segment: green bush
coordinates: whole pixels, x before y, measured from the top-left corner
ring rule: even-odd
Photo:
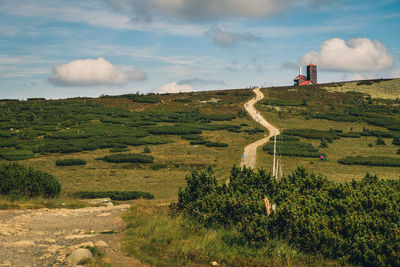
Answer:
[[[153,163],[154,161],[154,157],[149,155],[138,154],[134,153],[121,153],[117,154],[114,154],[108,155],[100,159],[107,162],[118,163]]]
[[[126,152],[131,150],[128,148],[113,148],[109,150],[111,151],[110,152],[115,153],[122,152]]]
[[[24,150],[7,150],[5,151],[0,151],[0,158],[11,161],[25,160],[26,159],[32,158],[34,157],[34,153],[32,151]]]
[[[85,160],[76,158],[69,158],[71,159],[67,159],[57,160],[56,162],[56,166],[65,166],[82,165],[86,165],[87,162]]]
[[[137,95],[136,97],[136,95],[129,98],[132,100],[134,101],[132,102],[149,103],[156,103],[160,102],[160,100],[154,97],[145,96]]]
[[[180,98],[182,99],[176,99],[172,100],[175,102],[184,103],[190,103],[193,101],[190,99],[182,98],[184,99]]]
[[[145,199],[153,199],[154,197],[153,195],[147,192],[135,191],[95,191],[97,192],[89,191],[80,191],[82,192],[77,192],[73,193],[73,196],[77,198],[93,199],[98,198],[109,198],[112,200],[118,200],[122,201],[129,200],[144,198]]]
[[[206,141],[205,144],[206,147],[228,147],[228,144],[227,143],[219,142]]]
[[[370,156],[366,157],[358,156],[348,156],[346,157],[338,160],[338,163],[346,165],[362,165],[375,166],[396,167],[400,167],[400,158],[387,157],[379,156]]]
[[[180,212],[193,221],[214,229],[220,227],[236,231],[239,235],[234,238],[242,244],[251,247],[268,246],[270,238],[276,238],[283,240],[305,252],[320,255],[347,264],[367,266],[400,266],[400,224],[400,180],[382,180],[368,174],[362,180],[343,183],[336,183],[320,175],[316,175],[300,167],[279,182],[263,169],[256,171],[246,168],[233,167],[231,172],[229,185],[223,184],[219,185],[211,169],[192,172],[187,178],[187,186],[179,191],[177,204],[171,205],[172,210]],[[265,196],[276,206],[271,215],[267,216],[264,201]]]
[[[201,132],[201,130],[193,128],[178,126],[161,126],[157,127],[154,127],[149,130],[150,133],[156,135],[179,135],[196,134],[200,134]]]
[[[304,138],[313,139],[320,139],[324,138],[339,139],[338,132],[334,131],[330,131],[311,129],[287,129],[283,131],[283,135],[288,135],[299,136]]]
[[[150,148],[146,145],[144,148],[143,153],[151,153],[151,152]]]
[[[33,169],[32,167],[27,168],[24,166],[17,163],[12,163],[7,165],[0,165],[0,194],[4,195],[8,195],[14,197],[34,197],[41,196],[47,198],[53,198],[59,195],[61,190],[61,186],[56,178],[50,174],[42,171]]]
[[[317,158],[321,156],[321,153],[312,144],[299,141],[292,140],[282,141],[280,140],[280,136],[278,136],[277,139],[277,147],[276,152],[277,150],[278,155],[284,156],[307,157],[312,157]],[[263,150],[267,152],[268,154],[273,155],[274,153],[274,144],[271,140],[270,142],[263,146]]]

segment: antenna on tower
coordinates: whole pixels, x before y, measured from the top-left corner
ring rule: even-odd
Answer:
[[[302,74],[302,66],[300,64],[299,69],[299,76],[303,75]]]

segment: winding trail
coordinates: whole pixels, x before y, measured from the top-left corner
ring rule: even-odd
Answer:
[[[253,90],[256,96],[243,105],[252,118],[264,127],[268,129],[269,135],[257,141],[246,146],[243,153],[245,157],[241,162],[241,167],[245,166],[250,167],[254,169],[256,161],[257,148],[262,145],[268,142],[270,138],[275,135],[279,135],[280,133],[279,129],[274,126],[262,117],[260,113],[258,113],[254,106],[255,103],[264,98],[264,94],[261,92],[259,87]]]

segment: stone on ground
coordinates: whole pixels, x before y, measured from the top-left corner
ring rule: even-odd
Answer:
[[[68,258],[68,263],[74,266],[75,266],[85,261],[89,261],[93,259],[93,256],[91,252],[87,249],[81,248],[79,248],[72,252],[72,253]]]

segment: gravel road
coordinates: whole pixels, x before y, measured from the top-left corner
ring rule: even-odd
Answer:
[[[243,155],[246,157],[241,159],[241,168],[245,165],[254,169],[256,161],[257,148],[262,145],[268,142],[270,138],[275,135],[280,135],[280,130],[271,124],[266,120],[261,115],[254,106],[255,103],[264,98],[264,94],[260,90],[260,88],[256,88],[253,90],[256,96],[243,105],[252,118],[264,127],[268,129],[269,135],[257,141],[246,146],[244,150]]]
[[[132,258],[127,257],[122,254],[120,244],[120,233],[124,226],[123,221],[120,216],[122,212],[126,211],[130,206],[126,204],[124,205],[102,207],[90,207],[79,209],[50,209],[28,210],[10,210],[0,211],[0,266],[67,266],[67,255],[71,253],[74,249],[84,245],[95,246],[104,251],[114,266],[144,266],[139,262]]]

